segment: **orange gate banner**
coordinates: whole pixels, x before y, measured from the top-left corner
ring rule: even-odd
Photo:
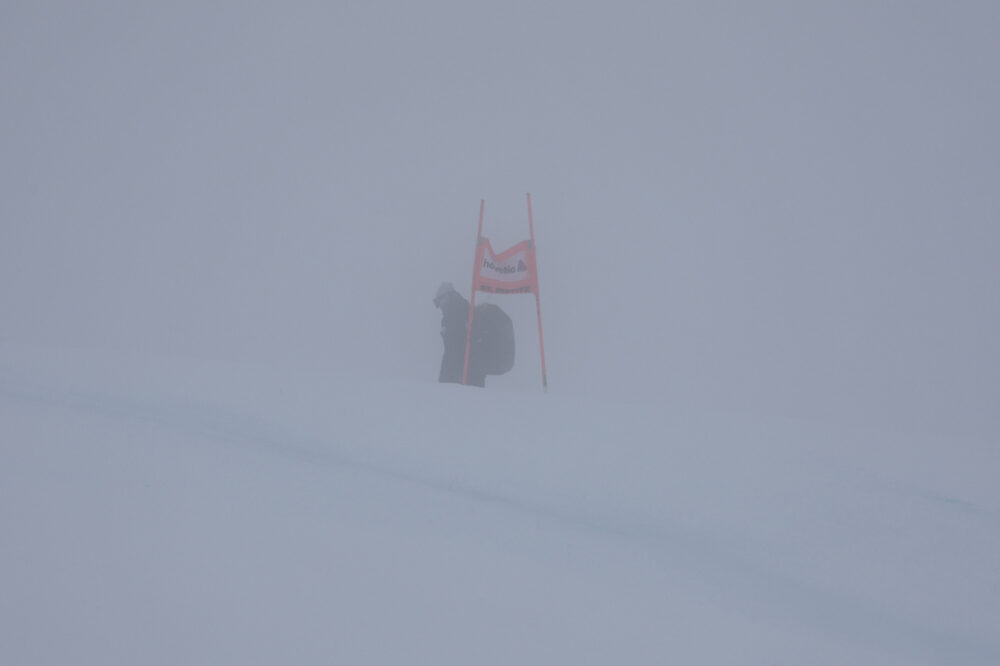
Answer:
[[[481,199],[469,315],[463,375],[463,384],[467,384],[471,338],[475,309],[475,296],[478,291],[496,294],[534,294],[536,298],[542,383],[543,390],[547,390],[547,380],[539,288],[531,197],[530,193],[526,195],[530,240],[522,241],[497,255],[489,240],[482,235],[485,201]]]
[[[474,291],[502,294],[538,293],[538,277],[534,246],[532,240],[525,240],[498,254],[493,249],[488,239],[481,237],[477,246],[473,282]]]

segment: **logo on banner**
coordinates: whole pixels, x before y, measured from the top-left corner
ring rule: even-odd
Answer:
[[[510,288],[497,287],[486,284],[482,284],[478,286],[478,290],[489,293],[500,294],[527,294],[532,293],[532,286],[522,286]]]
[[[513,256],[507,258],[503,261],[497,261],[495,257],[484,257],[482,263],[480,273],[481,277],[504,282],[519,282],[527,277],[528,268],[523,251]]]

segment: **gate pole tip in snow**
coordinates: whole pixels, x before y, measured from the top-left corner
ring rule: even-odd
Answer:
[[[534,289],[536,300],[536,307],[540,347],[540,355],[542,378],[542,384],[543,392],[547,392],[547,378],[542,327],[541,309],[540,306],[539,281],[537,271],[537,261],[535,262]],[[531,245],[533,250],[535,249],[535,240],[533,222],[533,217],[530,192],[526,194]]]
[[[470,294],[470,301],[469,316],[467,324],[467,338],[463,371],[463,377],[462,384],[467,386],[467,379],[471,341],[471,334],[475,305],[475,298],[477,287],[477,282],[476,277],[477,273],[478,253],[478,247],[482,241],[482,230],[484,214],[485,200],[481,198],[477,236],[477,253],[474,262],[474,266],[472,288]]]

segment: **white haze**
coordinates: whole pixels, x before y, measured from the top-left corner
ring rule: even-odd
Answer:
[[[0,663],[676,663],[997,664],[1000,389],[1000,75],[1000,2],[674,2],[670,3],[76,2],[6,0],[0,17]],[[534,299],[494,297],[516,320],[518,365],[483,390],[436,383],[442,348],[433,292],[446,279],[468,295],[480,198],[486,201],[485,233],[498,250],[527,237],[526,192],[533,196],[550,394],[542,395]]]
[[[439,281],[450,280],[467,294],[479,201],[486,199],[486,234],[500,247],[526,237],[525,192],[533,193],[550,391],[655,402],[670,410],[693,402],[756,413],[775,412],[889,428],[997,438],[1000,365],[997,263],[1000,87],[997,3],[972,2],[686,3],[132,3],[6,2],[0,10],[0,341],[184,356],[433,381],[440,360],[439,315],[430,302]],[[535,392],[540,382],[533,303],[507,299],[518,326],[519,366],[493,386]]]

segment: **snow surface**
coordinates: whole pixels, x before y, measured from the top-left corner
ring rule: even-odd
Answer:
[[[0,662],[7,664],[389,664],[593,664],[626,663],[994,664],[1000,662],[1000,493],[995,480],[999,452],[990,442],[901,438],[878,432],[850,432],[806,422],[747,420],[738,415],[427,383],[287,372],[280,369],[6,345],[0,348],[0,535]]]
[[[3,2],[0,12],[0,665],[67,664],[1000,664],[1000,263],[1000,2],[527,2]],[[527,238],[526,191],[532,194],[550,394],[541,395],[535,299],[494,296],[515,321],[517,365],[484,392],[437,384],[440,315],[430,301],[443,280],[468,293],[480,199],[485,199],[484,234],[498,250]]]

